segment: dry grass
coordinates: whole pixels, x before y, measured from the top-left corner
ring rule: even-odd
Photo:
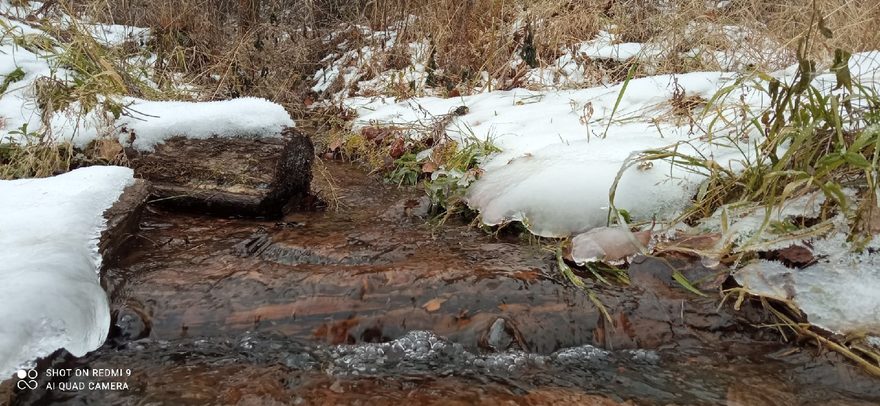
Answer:
[[[158,55],[154,80],[158,83],[170,75],[183,72],[207,88],[206,99],[249,95],[265,97],[285,105],[294,112],[301,112],[305,100],[309,99],[310,76],[320,65],[321,58],[342,41],[365,43],[365,39],[349,32],[328,43],[319,39],[330,32],[340,33],[340,24],[359,24],[379,31],[397,24],[398,44],[427,41],[432,48],[424,63],[436,66],[437,75],[430,84],[458,95],[483,85],[481,75],[488,74],[495,85],[505,89],[522,85],[523,70],[512,67],[511,62],[522,58],[531,66],[549,66],[563,53],[592,38],[601,29],[610,29],[622,41],[658,43],[667,52],[636,73],[640,75],[725,68],[711,58],[681,58],[682,53],[694,49],[752,54],[755,69],[770,71],[793,63],[799,41],[811,22],[812,4],[801,0],[733,0],[720,9],[703,0],[536,0],[373,0],[351,1],[329,0],[264,0],[260,14],[262,21],[246,38],[237,35],[237,0],[127,0],[111,2],[93,0],[81,6],[85,13],[103,21],[149,27],[154,31],[151,46]],[[872,0],[817,0],[816,6],[825,16],[823,23],[835,32],[834,38],[822,48],[812,49],[815,58],[827,61],[835,47],[854,52],[880,48],[880,34],[872,24],[880,19],[880,5]],[[594,86],[606,80],[622,80],[628,66],[611,66],[601,61],[581,61],[593,72],[582,86]],[[398,68],[408,64],[405,46],[388,48],[381,64],[364,73],[368,79],[387,67]],[[723,32],[723,26],[739,26],[746,30],[741,40],[731,42]],[[395,92],[405,97],[413,93],[402,84]],[[777,48],[767,52],[767,43]]]
[[[148,78],[161,88],[156,92],[129,74],[124,52],[104,50],[80,33],[57,33],[68,40],[68,64],[78,64],[77,70],[103,79],[90,88],[64,89],[43,85],[40,95],[58,110],[73,100],[90,100],[93,105],[99,93],[125,93],[147,98],[182,98],[190,95],[174,93],[168,84],[181,81],[194,85],[201,99],[221,99],[240,96],[260,96],[282,104],[298,118],[307,117],[306,106],[318,97],[310,92],[314,72],[325,64],[320,59],[345,41],[350,50],[370,41],[356,30],[339,28],[356,24],[379,30],[395,26],[399,40],[374,63],[366,66],[361,80],[379,75],[386,69],[402,69],[411,62],[406,43],[421,42],[432,45],[423,62],[433,68],[431,84],[445,96],[457,96],[478,89],[526,86],[525,75],[528,65],[546,67],[603,28],[617,34],[619,40],[657,43],[667,51],[663,56],[639,65],[634,75],[720,69],[718,63],[709,58],[682,59],[681,53],[696,48],[710,51],[752,53],[758,70],[767,71],[791,64],[803,34],[821,23],[810,18],[814,5],[800,0],[731,0],[725,8],[708,7],[706,0],[534,0],[372,0],[352,1],[330,0],[262,0],[259,23],[243,36],[238,31],[238,0],[84,0],[56,2],[55,6],[94,21],[148,27],[153,34],[146,50],[133,49],[129,52],[150,52],[158,56]],[[857,51],[880,48],[880,33],[872,24],[880,19],[880,5],[872,0],[816,0],[815,8],[822,12],[821,24],[834,32],[833,38],[809,50],[813,58],[827,61],[835,48]],[[584,87],[624,79],[631,64],[575,58],[585,71]],[[383,92],[406,98],[420,93],[402,80],[389,85]],[[723,32],[724,26],[738,26],[748,30],[743,39],[733,44]],[[767,41],[777,47],[773,53],[762,52]],[[327,34],[334,34],[331,41],[321,40]]]
[[[157,55],[153,73],[153,81],[161,85],[176,75],[183,75],[192,83],[203,89],[201,99],[221,99],[243,96],[263,97],[285,105],[293,112],[300,111],[307,86],[306,76],[314,71],[322,48],[316,23],[324,17],[315,13],[314,2],[264,1],[261,22],[244,35],[239,34],[237,16],[237,2],[226,0],[159,0],[155,1],[125,1],[117,3],[94,1],[87,3],[82,10],[93,19],[104,22],[137,26],[150,28],[152,33],[149,50]]]

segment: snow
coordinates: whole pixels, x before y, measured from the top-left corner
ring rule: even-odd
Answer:
[[[631,81],[612,122],[606,138],[602,138],[622,85],[576,90],[533,92],[522,89],[484,93],[455,99],[422,98],[385,106],[360,106],[354,129],[372,125],[396,125],[405,128],[416,124],[423,125],[463,104],[469,107],[469,114],[455,118],[447,129],[447,135],[464,142],[489,139],[503,151],[482,163],[484,174],[470,189],[467,197],[470,206],[480,211],[483,224],[494,225],[521,220],[534,234],[550,237],[564,237],[607,224],[609,208],[609,191],[623,163],[635,151],[661,148],[688,140],[702,152],[723,162],[738,156],[736,149],[699,141],[699,135],[691,132],[690,126],[671,115],[669,102],[678,84],[689,94],[708,99],[723,85],[734,79],[732,74],[715,72],[647,77]],[[659,163],[651,167],[631,167],[623,172],[615,200],[616,207],[628,210],[634,218],[645,219],[674,215],[688,204],[702,178],[691,172]],[[745,100],[758,97],[753,93],[748,93]],[[682,151],[696,148],[682,145]]]
[[[610,189],[620,174],[614,202],[615,208],[627,210],[636,221],[667,220],[678,214],[688,205],[704,178],[700,173],[665,161],[654,161],[652,165],[624,165],[635,153],[673,146],[681,153],[704,156],[731,170],[739,170],[745,158],[754,159],[754,144],[762,137],[735,115],[740,108],[755,114],[767,105],[767,96],[749,86],[742,86],[704,115],[699,105],[688,116],[674,115],[671,101],[677,90],[687,96],[708,99],[738,78],[737,74],[721,72],[697,72],[684,74],[651,76],[630,81],[617,110],[613,111],[623,84],[576,90],[546,91],[513,90],[488,92],[457,98],[420,97],[388,105],[386,99],[349,99],[347,106],[356,110],[358,117],[352,126],[356,131],[367,126],[393,126],[413,129],[411,136],[419,136],[418,128],[426,128],[462,104],[470,109],[466,115],[454,118],[446,129],[447,135],[465,144],[476,140],[491,140],[502,152],[486,159],[480,165],[485,174],[468,189],[467,204],[479,211],[484,225],[497,225],[515,221],[523,222],[533,234],[548,237],[565,237],[607,225]],[[850,65],[865,84],[873,84],[880,59],[875,53],[855,54]],[[715,139],[707,140],[705,131],[720,112],[731,125],[712,128]],[[832,86],[834,76],[826,74],[816,78],[817,86]],[[782,80],[790,80],[790,70],[774,74]]]
[[[594,59],[604,59],[622,62],[635,58],[647,60],[660,57],[664,53],[661,46],[657,44],[647,44],[627,42],[628,43],[619,43],[616,35],[603,30],[599,32],[596,38],[581,44],[577,52]]]
[[[867,335],[880,336],[880,279],[880,236],[875,236],[863,253],[857,253],[845,232],[833,232],[826,236],[807,241],[805,246],[809,248],[818,262],[803,269],[791,269],[778,262],[761,260],[750,263],[734,273],[737,282],[751,293],[780,300],[789,300],[805,313],[810,323],[835,334]],[[839,215],[832,219],[837,230],[846,229],[847,219]]]
[[[87,24],[83,27],[98,41],[103,45],[108,46],[121,46],[130,42],[140,46],[145,46],[149,40],[150,34],[149,28],[136,27],[114,24]]]
[[[755,205],[732,207],[724,206],[720,208],[711,216],[701,221],[698,228],[701,233],[722,232],[726,230],[722,245],[733,243],[741,252],[748,251],[766,251],[785,248],[801,242],[803,237],[797,234],[792,234],[784,232],[777,233],[772,229],[772,224],[784,224],[795,218],[814,219],[818,218],[821,213],[821,207],[826,201],[825,195],[820,192],[812,192],[807,194],[790,199],[768,212],[765,207]],[[854,198],[853,190],[844,190],[848,197]],[[722,222],[726,218],[726,225]]]
[[[203,102],[163,101],[148,101],[132,98],[124,98],[123,103],[130,113],[122,116],[113,123],[111,131],[118,131],[119,142],[141,151],[152,151],[155,146],[174,136],[184,136],[191,139],[204,139],[214,137],[240,137],[244,138],[279,137],[282,130],[286,127],[295,127],[294,121],[282,106],[260,98],[244,97],[230,100]],[[83,146],[102,135],[102,117],[92,115],[86,120],[82,121],[64,116],[57,116],[53,124],[62,138],[72,140],[76,146]]]
[[[34,1],[29,1],[25,2],[19,1],[14,2],[9,0],[0,0],[0,13],[13,16],[17,18],[24,18],[28,15],[38,10],[43,4],[42,2]]]
[[[242,137],[246,138],[277,137],[285,127],[295,127],[294,122],[287,111],[281,106],[264,99],[247,97],[228,100],[208,102],[169,102],[133,101],[129,108],[136,113],[133,117],[123,117],[116,121],[116,128],[126,128],[130,134],[120,134],[120,142],[127,144],[127,139],[131,134],[135,135],[132,146],[139,150],[151,150],[158,144],[171,137],[184,135],[191,139],[203,139],[215,136],[224,137]]]
[[[118,167],[87,167],[51,178],[0,181],[0,238],[0,297],[4,298],[0,314],[0,377],[8,377],[17,369],[62,347],[77,357],[101,346],[111,323],[106,295],[100,285],[97,272],[102,264],[98,246],[100,235],[105,225],[104,212],[118,199],[124,188],[133,183],[132,169]]]

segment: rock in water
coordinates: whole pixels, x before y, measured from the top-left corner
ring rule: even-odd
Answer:
[[[288,128],[277,138],[214,137],[206,139],[170,138],[150,152],[129,151],[135,174],[152,182],[154,195],[159,203],[171,208],[197,210],[226,215],[242,215],[276,217],[283,214],[284,207],[294,199],[307,196],[312,176],[311,169],[314,153],[314,147],[309,137],[292,128]]]
[[[503,351],[509,348],[512,343],[513,343],[514,339],[507,330],[507,322],[502,318],[497,318],[488,331],[487,343],[490,348],[496,351]]]

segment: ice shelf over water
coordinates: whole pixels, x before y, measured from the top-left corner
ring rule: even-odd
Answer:
[[[100,235],[106,224],[103,214],[119,197],[124,189],[133,183],[132,169],[117,167],[88,167],[50,178],[0,181],[0,265],[0,298],[4,299],[0,311],[0,380],[8,378],[20,367],[63,347],[77,357],[101,346],[109,329],[110,319],[107,297],[99,282],[98,271],[102,262],[98,247]]]
[[[789,300],[805,313],[810,323],[831,332],[841,334],[865,334],[880,336],[880,259],[880,254],[869,252],[853,254],[845,235],[834,235],[811,242],[813,255],[819,259],[816,263],[803,269],[791,269],[778,262],[761,260],[749,264],[735,273],[736,280],[751,293],[781,300]],[[880,239],[875,239],[870,250],[876,249]]]

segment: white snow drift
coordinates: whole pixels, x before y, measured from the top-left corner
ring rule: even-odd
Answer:
[[[490,92],[459,98],[442,99],[433,97],[417,98],[395,104],[385,104],[382,99],[365,105],[359,99],[352,102],[359,115],[354,129],[370,126],[424,127],[463,104],[469,108],[468,114],[454,119],[446,129],[447,135],[462,142],[489,139],[503,151],[481,163],[485,174],[471,186],[467,197],[470,206],[480,211],[482,220],[487,226],[521,220],[534,234],[550,237],[565,237],[607,224],[610,190],[615,178],[621,176],[614,202],[615,207],[626,210],[637,220],[668,219],[679,213],[691,200],[704,177],[691,171],[658,160],[651,165],[633,165],[620,172],[624,163],[633,153],[676,145],[679,152],[710,158],[723,167],[737,171],[745,157],[754,158],[754,145],[762,136],[754,131],[734,132],[736,126],[747,127],[737,115],[743,109],[755,113],[766,107],[768,97],[750,86],[742,86],[703,115],[704,104],[695,106],[690,116],[673,114],[672,98],[677,91],[685,97],[709,100],[722,88],[733,83],[737,74],[718,72],[700,72],[677,75],[651,76],[630,81],[615,113],[614,108],[623,85],[575,90],[533,92],[522,89]],[[850,67],[864,85],[877,87],[877,69],[880,64],[880,52],[853,55]],[[713,132],[716,142],[708,141],[705,130],[720,113],[731,125],[722,128],[716,122]],[[835,82],[833,73],[816,77],[816,86],[829,87]],[[790,80],[793,70],[775,73],[779,79]]]
[[[99,347],[104,341],[110,322],[109,308],[106,295],[99,283],[98,270],[102,261],[98,249],[99,238],[106,222],[102,214],[118,199],[124,188],[133,183],[132,169],[117,167],[88,167],[50,178],[0,181],[0,295],[3,300],[0,313],[0,379],[10,376],[19,367],[63,347],[77,357]]]
[[[612,111],[622,85],[568,91],[532,92],[525,90],[500,91],[453,99],[423,98],[386,106],[371,105],[360,109],[356,127],[377,124],[407,126],[426,123],[460,105],[469,106],[469,114],[456,118],[446,131],[450,137],[465,142],[474,138],[489,139],[503,151],[481,164],[486,173],[470,188],[468,203],[480,211],[482,220],[487,226],[521,220],[534,234],[551,237],[564,237],[607,224],[609,191],[623,163],[633,152],[664,147],[678,142],[691,141],[693,146],[684,148],[688,152],[699,151],[722,162],[739,155],[735,148],[724,148],[700,141],[685,119],[671,116],[669,102],[678,83],[687,93],[708,99],[723,85],[734,78],[730,73],[695,73],[675,76],[666,75],[632,80],[612,121]],[[628,210],[635,218],[667,217],[675,214],[684,207],[692,196],[701,178],[691,173],[662,164],[649,168],[632,167],[624,172],[615,201],[616,207]],[[750,91],[745,99],[760,105],[760,96]],[[612,123],[604,135],[610,119]]]

